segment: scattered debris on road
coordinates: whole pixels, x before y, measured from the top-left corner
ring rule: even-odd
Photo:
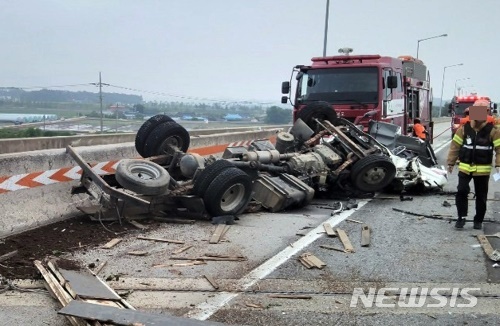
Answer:
[[[311,253],[307,252],[299,256],[299,260],[306,268],[310,269],[314,267],[321,269],[325,267],[326,265],[325,263]]]
[[[452,206],[449,202],[445,200],[444,202],[443,200],[442,206],[445,207],[451,207]]]
[[[500,261],[500,251],[498,250],[494,250],[494,249],[491,245],[486,236],[482,235],[477,235],[477,239],[478,239],[486,255],[492,260],[496,262]]]
[[[332,226],[328,223],[323,223],[323,226],[327,235],[331,237],[336,237],[337,235],[335,231],[333,230]]]
[[[104,249],[110,249],[117,245],[119,243],[124,239],[120,238],[115,238],[113,239],[101,247]]]
[[[176,250],[171,253],[173,254],[178,254],[188,250],[193,247],[193,245],[189,245],[184,247],[183,247]]]
[[[333,250],[345,253],[348,253],[343,249],[327,245],[319,245],[319,247],[330,250]]]
[[[284,294],[271,294],[267,296],[271,298],[291,299],[312,299],[312,296],[306,295],[302,295]]]
[[[150,237],[138,236],[137,239],[142,240],[152,241],[157,242],[161,242],[178,244],[182,244],[186,243],[183,241],[168,239],[156,238]]]
[[[126,253],[129,255],[138,256],[146,256],[150,253],[147,251],[131,251]]]
[[[215,244],[219,243],[220,240],[223,235],[226,229],[226,227],[229,228],[229,225],[223,224],[218,224],[216,228],[209,241],[210,244]]]
[[[371,230],[369,226],[367,225],[362,225],[361,244],[362,247],[365,247],[370,246],[370,242]]]
[[[6,261],[7,260],[13,257],[18,254],[18,250],[15,250],[0,256],[0,262]]]
[[[205,274],[203,275],[207,280],[211,285],[212,285],[215,290],[218,290],[219,288],[219,286],[214,279],[209,275]]]
[[[344,246],[345,251],[350,253],[354,253],[355,252],[354,248],[351,243],[347,234],[345,231],[337,227],[336,232],[340,240]]]

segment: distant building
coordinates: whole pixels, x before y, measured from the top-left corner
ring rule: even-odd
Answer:
[[[223,118],[227,121],[240,121],[244,118],[241,115],[237,114],[228,114]]]

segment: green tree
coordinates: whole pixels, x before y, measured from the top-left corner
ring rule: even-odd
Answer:
[[[282,124],[291,122],[292,118],[292,111],[288,109],[283,109],[277,106],[270,106],[266,111],[266,120],[265,118],[266,123],[273,124]]]
[[[135,104],[133,107],[134,110],[140,113],[144,114],[145,108],[145,106],[141,104]]]

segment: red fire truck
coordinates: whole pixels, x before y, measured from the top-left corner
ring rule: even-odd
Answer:
[[[453,137],[456,131],[460,126],[460,120],[465,117],[465,111],[468,107],[473,106],[474,102],[478,100],[482,99],[486,100],[490,102],[490,109],[493,114],[497,114],[497,104],[492,102],[490,98],[486,96],[478,96],[475,92],[467,96],[454,96],[448,107],[448,111],[451,115],[451,137]]]
[[[369,120],[375,120],[389,122],[401,127],[402,134],[407,134],[414,118],[418,117],[429,132],[432,140],[433,123],[432,118],[432,91],[430,85],[430,76],[426,66],[421,61],[410,56],[401,56],[397,58],[377,55],[338,55],[340,56],[317,57],[312,58],[312,65],[298,65],[293,68],[291,80],[282,83],[282,93],[287,95],[282,97],[282,103],[286,103],[290,100],[293,106],[293,115],[294,121],[298,119],[309,120],[313,117],[327,118],[331,119],[338,116],[346,119],[358,125],[362,125],[366,130]],[[294,75],[297,82],[292,96],[291,84]],[[326,106],[331,109],[327,112]]]

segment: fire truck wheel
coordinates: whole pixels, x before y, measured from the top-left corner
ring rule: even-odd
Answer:
[[[377,155],[370,155],[359,160],[354,164],[350,174],[351,181],[356,189],[366,192],[372,192],[381,191],[393,181],[396,173],[396,167],[388,157]]]
[[[203,197],[207,189],[212,181],[224,170],[228,168],[234,167],[234,165],[228,161],[224,160],[218,160],[213,163],[209,165],[202,171],[199,174],[194,181],[193,192],[196,196]]]
[[[135,192],[139,194],[148,195],[159,195],[164,194],[167,192],[170,181],[170,175],[164,168],[154,162],[134,159],[122,159],[117,166],[115,177],[118,183],[124,188]]]
[[[336,123],[337,118],[337,114],[333,108],[332,108],[328,102],[318,101],[307,105],[302,109],[298,112],[297,117],[301,119],[314,131],[318,131],[318,127],[314,119],[323,120],[327,120],[334,124]]]
[[[171,122],[175,121],[167,115],[160,114],[152,117],[145,122],[139,129],[136,135],[135,142],[135,147],[137,151],[141,156],[145,157],[144,150],[144,145],[150,133],[159,125],[166,122]]]
[[[188,131],[183,127],[175,122],[166,122],[157,126],[148,136],[144,146],[144,151],[145,157],[155,156],[170,153],[169,148],[170,146],[175,147],[185,153],[189,147],[190,141],[190,137]]]
[[[252,190],[252,182],[250,177],[245,172],[235,167],[226,169],[219,174],[210,184],[203,197],[203,198],[207,212],[212,216],[233,215],[241,213],[247,206],[251,198]]]

